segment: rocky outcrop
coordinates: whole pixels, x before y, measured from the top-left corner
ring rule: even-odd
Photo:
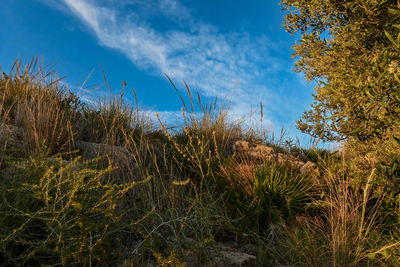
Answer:
[[[243,267],[251,267],[256,266],[256,257],[243,252],[225,251],[221,251],[222,258],[220,267],[221,266]]]
[[[121,160],[128,160],[130,157],[130,152],[126,149],[124,147],[118,146],[114,146],[106,144],[100,144],[91,142],[77,141],[75,144],[76,148],[81,151],[85,159],[91,159],[104,155],[110,155]]]
[[[300,171],[302,173],[319,173],[319,170],[316,164],[310,161],[308,161],[303,165],[301,166]]]
[[[184,261],[188,267],[212,266],[223,267],[227,266],[238,267],[253,267],[257,266],[256,256],[249,254],[249,252],[246,245],[240,246],[234,245],[230,243],[215,242],[208,252],[208,264],[205,264],[202,260],[202,256],[197,250],[192,250],[186,254]],[[189,244],[194,244],[193,240],[189,238]]]
[[[129,150],[124,147],[120,146],[116,146],[105,144],[100,144],[91,142],[77,141],[75,144],[75,146],[80,152],[85,159],[92,159],[97,158],[103,156],[107,156],[112,163],[112,165],[115,169],[112,171],[111,176],[117,178],[120,182],[122,178],[130,181],[135,178],[139,180],[142,178],[134,156]]]
[[[301,174],[315,174],[319,173],[317,165],[311,161],[303,162],[299,158],[281,153],[275,152],[275,150],[271,147],[259,144],[253,145],[246,141],[236,141],[233,147],[233,151],[237,154],[243,155],[247,157],[251,160],[258,161],[269,161],[274,162],[278,164],[289,164],[300,169]]]
[[[8,147],[14,147],[19,148],[23,146],[23,131],[21,127],[18,127],[13,125],[7,124],[2,121],[0,121],[0,149],[4,149]]]
[[[241,153],[245,154],[250,157],[248,158],[259,160],[277,160],[277,155],[271,147],[260,145],[250,146],[249,142],[243,141],[237,141],[233,146],[233,151],[237,153]]]

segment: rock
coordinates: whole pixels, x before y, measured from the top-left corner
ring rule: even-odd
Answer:
[[[249,267],[256,266],[256,256],[251,255],[247,247],[250,246],[252,251],[257,249],[257,246],[253,244],[240,244],[238,247],[238,244],[229,242],[216,242],[212,244],[212,246],[207,248],[207,259],[204,259],[204,255],[202,255],[201,250],[193,249],[189,249],[186,253],[184,260],[188,267],[213,266],[223,267],[227,266],[238,267]],[[191,248],[195,247],[196,241],[190,238],[186,238],[186,241],[189,247]]]
[[[109,154],[118,158],[127,158],[130,154],[128,150],[122,147],[109,145],[107,144],[99,144],[90,142],[78,141],[75,144],[77,148],[78,149],[83,153],[84,157],[88,159],[92,159],[100,156]]]
[[[237,244],[236,242],[232,243],[228,242],[217,242],[215,248],[216,253],[211,256],[212,260],[215,264],[215,266],[222,266],[245,267],[249,267],[256,266],[256,256],[249,254],[255,252],[254,249],[248,250],[247,245],[251,245],[247,243]]]
[[[0,149],[4,149],[11,146],[19,148],[23,146],[23,128],[19,127],[13,125],[7,124],[2,121],[0,121]]]
[[[219,265],[222,266],[243,267],[249,267],[256,266],[256,257],[252,255],[250,255],[246,253],[241,252],[225,251],[221,251],[223,265]]]
[[[245,141],[236,141],[234,145],[233,146],[233,150],[239,152],[241,152],[249,150],[249,143]]]
[[[90,142],[78,141],[75,144],[77,149],[79,149],[83,155],[84,159],[93,159],[102,156],[107,156],[112,163],[112,166],[115,167],[111,174],[112,179],[116,179],[120,182],[124,181],[129,182],[133,180],[142,180],[143,178],[136,163],[134,155],[127,149],[123,147],[119,146],[114,146],[106,144],[99,144]]]
[[[258,144],[254,149],[254,150],[259,152],[263,154],[273,154],[275,153],[273,148],[266,146]]]
[[[249,156],[250,159],[265,160],[265,159],[270,160],[271,160],[275,159],[276,155],[276,154],[273,149],[273,148],[259,144],[255,146],[250,146],[248,142],[246,141],[236,141],[234,145],[233,146],[233,151],[239,154],[243,154]]]
[[[280,165],[289,164],[295,167],[299,168],[302,174],[314,174],[319,173],[318,167],[313,163],[309,161],[305,163],[298,158],[293,156],[275,152],[273,148],[265,145],[258,144],[254,146],[250,145],[248,141],[236,141],[233,146],[233,150],[235,153],[247,156],[250,160],[259,161],[265,161],[265,160],[269,161],[274,162]]]
[[[311,174],[316,173],[314,174],[319,174],[319,172],[318,168],[316,164],[310,161],[308,161],[300,168],[300,172],[303,174]]]

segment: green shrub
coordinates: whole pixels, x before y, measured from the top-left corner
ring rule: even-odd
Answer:
[[[0,259],[9,264],[24,264],[28,265],[57,264],[69,265],[73,264],[88,265],[95,262],[109,262],[117,260],[118,250],[118,243],[115,234],[118,229],[122,214],[118,206],[119,200],[129,191],[133,189],[136,183],[122,184],[111,184],[102,180],[111,168],[97,169],[97,160],[91,161],[83,161],[78,157],[72,159],[68,162],[64,161],[61,156],[50,160],[44,153],[40,155],[26,160],[16,160],[10,163],[8,168],[1,174],[0,191],[2,200],[0,204]]]
[[[247,159],[236,159],[234,158],[225,165],[221,167],[223,181],[231,188],[229,205],[232,211],[239,210],[247,223],[251,227],[257,227],[261,233],[267,233],[276,226],[303,212],[309,202],[310,203],[314,192],[312,187],[313,183],[308,177],[302,175],[294,168],[290,166],[279,166],[271,162],[265,162],[261,164],[250,161]]]

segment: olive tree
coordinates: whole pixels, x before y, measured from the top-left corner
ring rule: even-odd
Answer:
[[[281,4],[285,13],[284,26],[290,34],[298,33],[301,38],[294,44],[295,70],[299,72],[303,72],[308,80],[316,82],[314,101],[310,110],[305,112],[298,122],[298,128],[314,137],[327,141],[344,140],[350,137],[360,141],[381,138],[400,125],[400,25],[400,2],[396,0],[282,0]]]

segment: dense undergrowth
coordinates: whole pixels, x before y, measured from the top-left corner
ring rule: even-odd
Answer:
[[[33,61],[26,66],[17,61],[9,74],[0,75],[0,261],[7,265],[117,265],[140,266],[149,264],[171,266],[198,265],[215,266],[219,248],[218,243],[231,242],[257,256],[258,266],[290,265],[295,266],[392,266],[400,263],[399,193],[398,186],[400,165],[394,149],[400,146],[399,140],[393,138],[393,149],[390,157],[380,158],[351,140],[338,153],[314,148],[305,149],[290,142],[278,142],[266,137],[263,132],[228,118],[229,108],[219,110],[214,103],[202,103],[199,96],[196,104],[189,89],[190,106],[183,102],[182,115],[183,128],[171,128],[164,121],[152,122],[136,103],[126,103],[123,94],[102,99],[95,106],[85,103],[58,80],[54,72],[46,70]],[[267,161],[256,161],[244,155],[234,153],[231,146],[238,140],[268,144],[283,153],[316,162],[319,172],[305,174],[293,165]]]

